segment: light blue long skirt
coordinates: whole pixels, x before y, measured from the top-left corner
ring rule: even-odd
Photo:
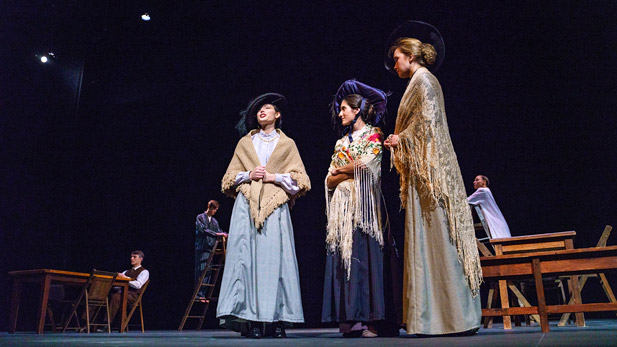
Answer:
[[[238,193],[232,212],[225,265],[217,309],[217,317],[222,319],[222,323],[236,319],[264,322],[277,322],[304,323],[297,262],[295,250],[293,229],[288,205],[285,204],[278,208],[267,218],[261,231],[257,232],[250,214],[249,203],[242,193]]]

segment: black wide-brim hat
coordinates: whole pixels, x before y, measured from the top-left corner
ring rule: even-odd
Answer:
[[[377,88],[372,87],[364,83],[352,79],[346,81],[339,87],[331,105],[331,111],[333,116],[336,117],[340,111],[340,107],[343,99],[348,95],[353,94],[358,94],[365,98],[374,107],[376,115],[375,120],[375,124],[379,124],[383,118],[386,112],[387,98],[389,94]]]
[[[437,53],[435,63],[426,67],[432,72],[436,72],[443,62],[445,55],[445,44],[442,36],[438,30],[432,25],[425,22],[413,20],[408,20],[397,27],[389,36],[386,42],[384,60],[384,67],[390,72],[396,75],[398,74],[394,69],[394,61],[392,57],[389,53],[390,49],[399,38],[414,38],[426,43],[432,44]]]
[[[245,135],[251,130],[259,127],[257,120],[257,113],[264,104],[271,104],[275,106],[281,114],[285,114],[287,107],[287,99],[282,94],[276,93],[266,93],[256,97],[248,103],[247,107],[243,110],[240,113],[241,118],[237,124],[236,128],[242,137]]]

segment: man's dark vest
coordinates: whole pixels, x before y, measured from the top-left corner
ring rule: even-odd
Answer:
[[[126,271],[125,274],[126,276],[131,278],[136,279],[141,272],[145,270],[146,269],[142,266],[141,265],[138,269],[134,269],[132,268]],[[129,290],[132,291],[140,292],[141,290],[142,289],[137,289],[129,286]]]

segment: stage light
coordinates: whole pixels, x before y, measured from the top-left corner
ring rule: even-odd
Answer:
[[[52,61],[49,59],[57,59],[56,55],[51,51],[50,51],[46,54],[38,55],[34,55],[43,63],[47,63]]]
[[[151,19],[149,14],[148,13],[144,13],[141,17],[141,19],[145,21],[149,21]]]

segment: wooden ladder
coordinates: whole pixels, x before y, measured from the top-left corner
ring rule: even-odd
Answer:
[[[188,319],[198,319],[198,322],[196,330],[200,330],[203,324],[208,309],[211,302],[218,300],[218,297],[214,297],[214,292],[220,273],[224,266],[226,253],[226,246],[227,236],[219,235],[216,239],[209,257],[206,262],[206,265],[199,278],[180,324],[177,330],[182,331],[187,320]],[[199,314],[190,315],[195,303],[203,305]],[[207,287],[206,292],[205,303],[203,299],[198,299],[197,296],[202,287]],[[204,280],[209,271],[210,272],[209,283],[204,283]]]

